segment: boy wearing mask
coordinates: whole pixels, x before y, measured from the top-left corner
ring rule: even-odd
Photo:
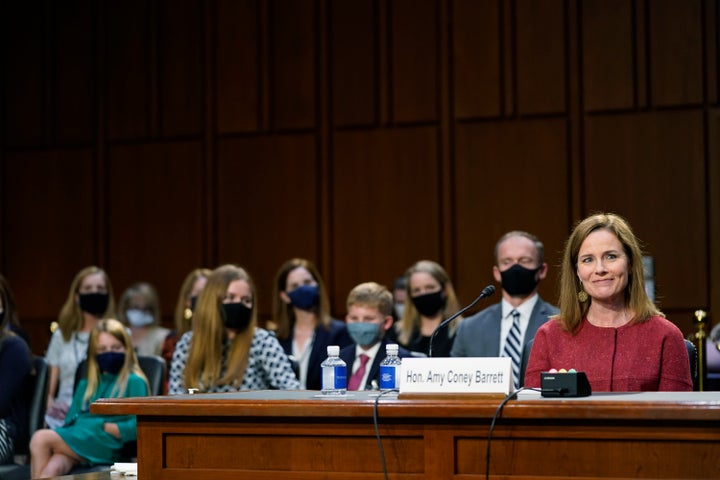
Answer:
[[[393,324],[393,297],[387,288],[374,282],[368,282],[355,286],[348,295],[346,322],[348,331],[354,343],[340,350],[340,357],[346,362],[348,369],[348,390],[358,390],[377,389],[379,384],[380,364],[386,356],[386,345],[390,343],[386,337],[386,333]],[[399,353],[400,358],[412,356],[409,351],[400,346]]]

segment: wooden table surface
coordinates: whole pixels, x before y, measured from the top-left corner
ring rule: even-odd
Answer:
[[[108,414],[134,414],[138,416],[138,465],[140,477],[164,480],[243,478],[272,479],[290,474],[295,479],[361,480],[383,478],[380,455],[373,423],[373,410],[377,399],[378,426],[383,442],[386,464],[391,479],[485,479],[489,425],[504,397],[495,395],[423,395],[377,396],[367,392],[353,392],[343,397],[328,398],[310,391],[261,391],[231,393],[99,400],[90,407],[93,412]],[[521,393],[520,398],[507,402],[493,430],[489,468],[491,478],[515,479],[626,478],[720,478],[720,392],[594,394],[586,398],[552,399]]]

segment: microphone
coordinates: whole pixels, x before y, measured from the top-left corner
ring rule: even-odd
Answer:
[[[481,292],[479,296],[468,305],[446,319],[441,322],[435,329],[432,333],[430,337],[429,342],[428,357],[432,357],[432,351],[433,341],[438,331],[444,327],[452,321],[461,315],[467,310],[472,307],[478,302],[482,299],[491,296],[495,291],[495,287],[492,285],[487,285]]]

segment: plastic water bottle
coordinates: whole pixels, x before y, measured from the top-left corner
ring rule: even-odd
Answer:
[[[386,351],[386,358],[380,363],[380,390],[391,390],[399,388],[400,372],[399,368],[402,362],[398,354],[398,350],[399,348],[397,344],[387,344]]]
[[[328,358],[321,363],[322,371],[322,394],[327,395],[342,395],[346,394],[347,388],[347,367],[345,362],[339,358],[339,346],[331,345],[327,347]]]

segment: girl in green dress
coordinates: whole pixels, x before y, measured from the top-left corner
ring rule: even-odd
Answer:
[[[67,474],[76,465],[112,464],[120,459],[120,453],[125,442],[136,440],[136,417],[131,415],[117,416],[90,414],[89,407],[92,402],[100,398],[147,396],[149,391],[148,383],[138,364],[131,340],[124,325],[116,319],[106,319],[98,322],[89,339],[87,378],[80,381],[66,418],[65,425],[55,430],[43,429],[33,435],[30,446],[32,478],[43,478]]]

